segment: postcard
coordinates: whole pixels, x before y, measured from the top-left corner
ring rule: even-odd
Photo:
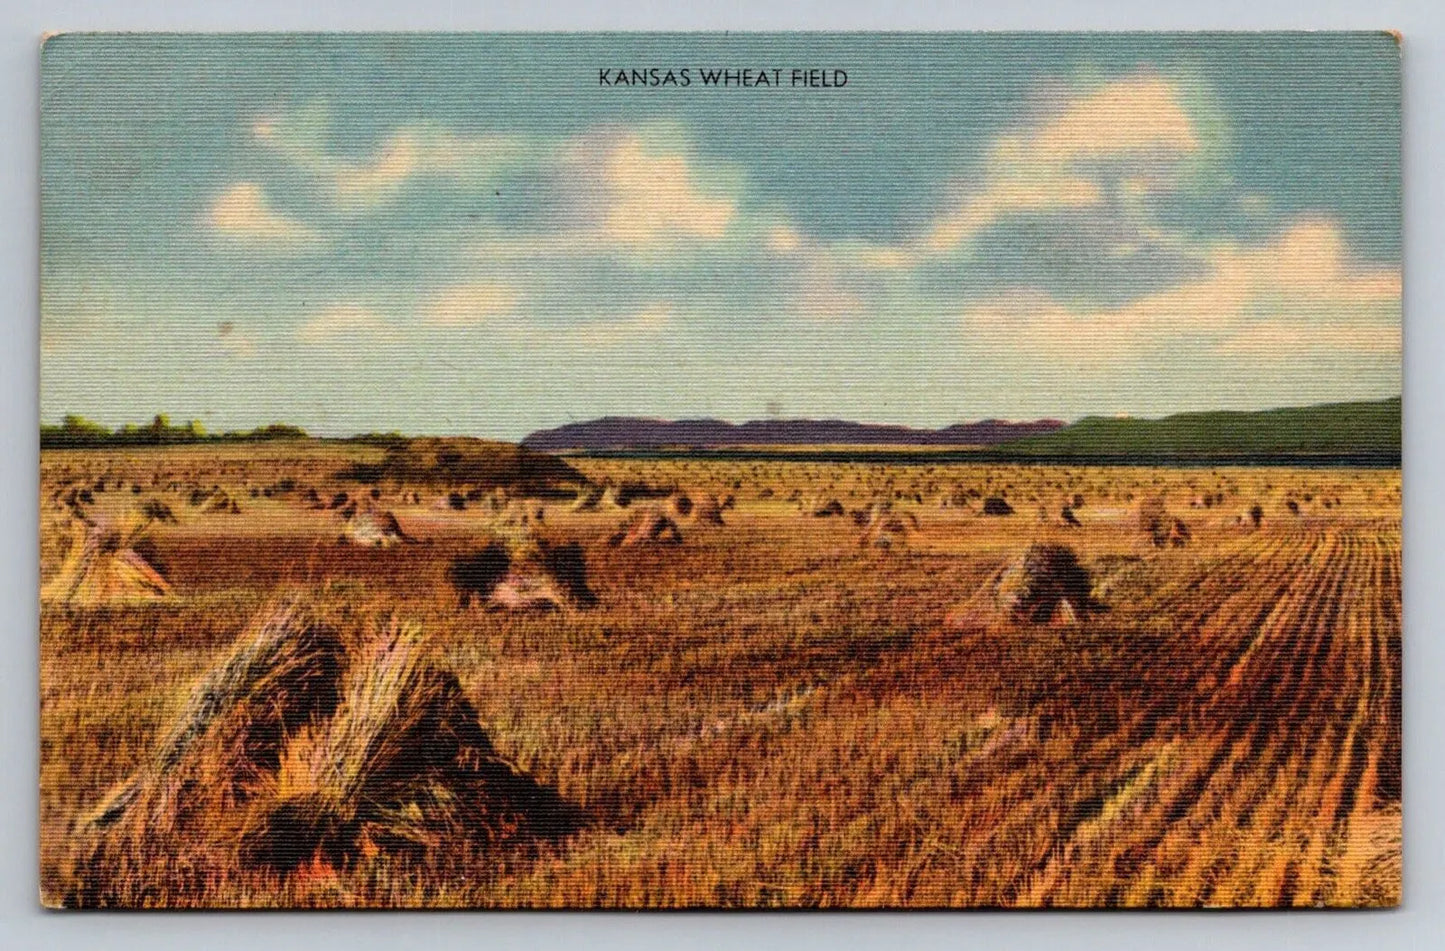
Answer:
[[[59,908],[1183,908],[1395,906],[1401,895],[1401,38],[1367,33],[672,34],[55,34],[41,53],[40,899]]]

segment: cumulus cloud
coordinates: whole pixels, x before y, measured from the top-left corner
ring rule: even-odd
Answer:
[[[654,130],[599,128],[553,144],[533,166],[527,188],[532,199],[528,214],[505,229],[492,229],[477,245],[478,254],[495,259],[547,256],[606,256],[621,252],[643,256],[715,243],[728,238],[740,220],[733,170],[699,162],[677,135],[661,135]]]
[[[396,336],[395,329],[390,323],[364,307],[351,304],[340,304],[328,308],[306,322],[297,332],[297,338],[304,343],[314,345],[352,340],[362,342],[391,340]]]
[[[1322,218],[1305,218],[1296,222],[1271,243],[1255,248],[1244,248],[1230,244],[1222,245],[1215,253],[1219,281],[1229,286],[1256,289],[1276,286],[1298,301],[1366,305],[1399,301],[1402,291],[1400,271],[1395,268],[1356,268],[1348,259],[1344,236],[1337,222]]]
[[[391,309],[417,327],[484,328],[519,346],[605,346],[657,338],[682,312],[868,321],[900,327],[909,314],[936,321],[960,316],[970,346],[1003,354],[1035,354],[1079,369],[1131,361],[1137,369],[1162,348],[1228,360],[1281,352],[1398,353],[1399,271],[1354,265],[1338,223],[1323,218],[1287,222],[1272,240],[1208,242],[1162,226],[1152,217],[1151,200],[1187,185],[1219,137],[1201,89],[1151,73],[1138,73],[1081,90],[1055,91],[1030,118],[995,137],[970,179],[954,181],[948,200],[908,238],[893,242],[810,235],[780,206],[748,211],[737,170],[702,158],[675,129],[601,127],[567,138],[464,135],[430,124],[393,129],[364,158],[343,160],[318,145],[322,138],[262,121],[254,136],[316,171],[340,207],[367,208],[397,199],[407,184],[431,175],[474,186],[521,175],[505,218],[488,210],[463,226],[457,266],[477,276],[427,290],[412,288]],[[354,334],[383,339],[397,327],[360,308],[340,306],[313,318],[297,335],[315,344]],[[218,218],[234,229],[280,236],[292,225],[271,211],[258,187],[248,184],[221,204]],[[756,275],[768,299],[709,277],[720,273]],[[1246,195],[1228,200],[1247,204],[1262,226],[1273,214],[1264,198]]]
[[[1014,216],[1088,211],[1119,216],[1123,207],[1134,206],[1153,193],[1177,186],[1191,159],[1201,150],[1202,137],[1185,105],[1180,85],[1150,72],[1111,81],[1088,92],[1052,96],[1050,106],[1031,120],[995,138],[975,173],[952,183],[942,207],[917,238],[890,245],[851,243],[822,248],[791,227],[778,227],[768,234],[767,247],[778,255],[793,255],[806,249],[826,250],[850,266],[889,270],[904,270],[982,239],[990,229]],[[1121,237],[1113,247],[1122,254],[1135,246],[1135,238]]]
[[[431,128],[404,128],[391,135],[369,160],[356,163],[336,163],[328,172],[338,204],[345,207],[370,206],[393,200],[408,181],[425,175],[446,179],[476,188],[484,187],[496,181],[503,170],[520,157],[524,149],[516,140],[503,136],[466,137]]]
[[[1075,311],[1032,289],[1001,296],[966,311],[961,321],[964,334],[980,348],[1028,353],[1077,366],[1113,364],[1168,349],[1184,353],[1281,359],[1293,353],[1325,351],[1363,356],[1398,354],[1401,283],[1398,268],[1359,267],[1349,260],[1338,223],[1322,219],[1306,219],[1295,222],[1272,240],[1252,247],[1224,241],[1209,251],[1210,273],[1112,309]]]
[[[1196,169],[1210,141],[1186,106],[1185,86],[1153,73],[1137,73],[1083,91],[1053,88],[1030,119],[1000,134],[989,145],[973,174],[949,183],[939,208],[912,237],[891,243],[816,239],[784,221],[765,230],[762,246],[777,259],[794,263],[800,272],[791,285],[790,310],[807,316],[865,314],[893,291],[911,284],[942,305],[1004,288],[1031,289],[1036,297],[1060,297],[1062,313],[1075,313],[1078,300],[1108,307],[1193,278],[1210,268],[1201,249],[1155,225],[1147,206],[1150,196],[1179,187]]]
[[[677,239],[717,240],[723,237],[737,216],[736,199],[706,177],[680,141],[652,130],[600,128],[568,138],[525,137],[498,133],[463,134],[436,124],[415,124],[394,129],[363,159],[340,156],[328,148],[329,117],[324,105],[317,104],[293,114],[262,118],[250,125],[253,138],[319,179],[335,205],[343,211],[365,211],[394,202],[409,183],[427,178],[477,190],[492,187],[507,176],[524,175],[534,196],[531,225],[542,234],[531,244],[555,251],[586,252],[601,244],[646,247]]]
[[[295,333],[297,341],[311,346],[351,343],[360,347],[378,344],[407,343],[415,339],[437,339],[436,330],[459,331],[481,330],[493,344],[504,347],[584,349],[595,347],[612,347],[652,341],[674,324],[675,316],[671,302],[654,300],[636,309],[605,316],[556,315],[543,318],[521,312],[522,298],[508,285],[480,282],[457,285],[418,300],[413,308],[399,300],[392,302],[403,316],[393,319],[355,303],[338,303],[309,318]],[[235,337],[234,333],[221,339],[223,347]]]
[[[1135,199],[1175,184],[1187,157],[1200,150],[1200,138],[1176,84],[1153,74],[1140,74],[1113,81],[1092,92],[1065,101],[1055,112],[995,141],[978,181],[960,184],[953,205],[933,223],[922,243],[931,252],[947,251],[965,243],[1007,214],[1090,207],[1109,200],[1108,189],[1117,189],[1121,197]]]
[[[932,252],[948,251],[973,238],[1006,214],[1095,205],[1101,201],[1102,193],[1096,184],[1052,166],[1034,166],[1021,162],[1009,170],[988,179],[980,190],[967,195],[933,223],[924,242],[925,249]],[[1001,149],[1012,150],[1017,144],[1007,142]],[[1008,166],[1006,157],[997,163],[1002,167]]]
[[[789,255],[798,252],[803,246],[803,237],[797,229],[788,224],[779,224],[768,229],[765,239],[765,245],[769,251],[782,255]]]
[[[734,199],[704,191],[688,158],[679,153],[649,150],[638,136],[626,135],[610,145],[598,166],[598,183],[606,196],[597,223],[604,240],[633,245],[646,245],[671,238],[720,239],[738,213]]]
[[[321,180],[324,188],[336,206],[345,211],[362,211],[394,202],[409,182],[428,177],[476,188],[489,186],[528,155],[529,144],[520,137],[499,134],[463,135],[432,123],[399,127],[386,136],[367,157],[357,159],[336,155],[327,148],[329,116],[324,104],[317,103],[294,113],[256,119],[251,126],[252,138]]]
[[[509,284],[494,282],[478,282],[453,286],[437,294],[423,307],[422,317],[425,322],[440,326],[465,326],[483,323],[493,318],[514,314],[521,299],[519,292]]]
[[[312,243],[320,240],[318,233],[301,222],[289,218],[273,210],[263,188],[255,182],[239,182],[229,187],[214,200],[207,211],[205,219],[210,228],[219,234],[252,242],[274,244],[289,244]]]
[[[1063,110],[1040,125],[1027,139],[1028,151],[1047,162],[1066,163],[1089,157],[1113,157],[1127,153],[1169,156],[1195,151],[1200,143],[1193,122],[1181,103],[1180,89],[1177,85],[1157,75],[1141,73],[1109,83],[1068,103]]]

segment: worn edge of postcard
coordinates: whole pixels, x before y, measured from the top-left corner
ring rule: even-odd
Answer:
[[[1400,892],[1400,33],[1194,34],[1190,62],[1169,58],[1170,34],[44,34],[41,471],[42,904],[52,907],[1247,907],[1398,905]],[[791,140],[816,145],[839,196],[768,166]],[[954,69],[953,113],[917,97],[918,75]],[[446,43],[495,57],[486,84]],[[59,76],[55,50],[73,42],[91,51]],[[883,109],[901,133],[848,122]],[[566,101],[575,129],[546,116]]]

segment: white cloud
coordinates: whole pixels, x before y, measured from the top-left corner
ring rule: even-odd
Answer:
[[[358,305],[341,304],[329,308],[312,318],[297,331],[297,338],[304,343],[312,345],[352,340],[361,342],[390,340],[396,337],[395,328],[381,317]]]
[[[778,258],[798,263],[801,272],[788,293],[792,311],[815,319],[866,313],[879,291],[891,280],[896,288],[926,260],[969,245],[995,223],[1019,213],[1086,210],[1112,216],[1119,225],[1108,251],[1123,258],[1140,253],[1145,244],[1193,255],[1198,249],[1182,247],[1181,237],[1158,230],[1138,208],[1151,193],[1177,185],[1186,168],[1186,160],[1201,149],[1201,137],[1184,104],[1180,87],[1155,74],[1136,74],[1071,96],[1057,97],[1052,108],[995,139],[975,176],[953,184],[951,196],[916,238],[890,244],[816,240],[785,221],[764,232],[764,247]],[[978,309],[980,321],[989,326],[988,314],[1002,318],[995,301]],[[1106,333],[1088,324],[1071,328],[1072,332]],[[1058,307],[1058,321],[1079,320]],[[1005,325],[1017,322],[1008,304]],[[1024,295],[1030,309],[1041,298]],[[989,248],[978,248],[975,253],[986,257]]]
[[[613,143],[603,156],[598,171],[605,199],[597,224],[601,240],[632,245],[645,245],[676,238],[715,240],[722,238],[738,213],[734,199],[702,190],[691,162],[681,153],[648,150],[640,138],[628,135]]]
[[[446,178],[479,188],[493,182],[501,171],[519,158],[524,150],[516,140],[503,136],[466,137],[430,128],[404,128],[390,136],[369,161],[358,163],[339,163],[330,171],[337,202],[343,206],[369,206],[393,200],[407,181],[422,176]]]
[[[385,143],[371,161],[357,164],[340,164],[331,172],[337,199],[343,204],[354,203],[371,204],[393,197],[404,183],[416,173],[421,163],[421,158],[415,138],[405,133],[399,133]]]
[[[1273,242],[1257,248],[1244,248],[1227,244],[1219,247],[1214,254],[1219,280],[1231,287],[1265,288],[1277,286],[1299,300],[1368,305],[1386,301],[1398,302],[1402,291],[1400,272],[1394,268],[1357,269],[1348,260],[1343,233],[1337,223],[1324,218],[1306,218],[1297,221]]]
[[[924,247],[931,252],[948,251],[970,240],[1004,216],[1011,213],[1094,206],[1102,201],[1102,192],[1096,184],[1060,168],[1048,165],[1034,166],[1021,161],[1007,171],[989,178],[981,189],[965,197],[933,223],[924,241]],[[1010,142],[999,146],[1004,150],[1015,148],[1018,144]]]
[[[257,243],[288,245],[316,242],[320,240],[319,234],[306,225],[273,211],[262,187],[255,182],[239,182],[228,188],[213,201],[205,216],[205,221],[212,230],[225,236]]]
[[[434,296],[423,308],[421,316],[424,322],[440,326],[464,326],[480,324],[494,318],[514,314],[521,299],[520,293],[511,285],[495,282],[480,282],[453,286]]]
[[[928,251],[944,252],[968,241],[1001,218],[1010,213],[1082,208],[1099,205],[1107,199],[1100,172],[1123,179],[1118,185],[1123,196],[1135,200],[1153,191],[1172,187],[1180,172],[1182,159],[1200,149],[1200,139],[1176,85],[1157,75],[1141,74],[1111,82],[1090,93],[1068,100],[1057,112],[995,142],[979,180],[961,188],[958,202],[935,220],[923,242]]]
[[[678,239],[716,240],[724,236],[737,214],[736,200],[719,189],[705,187],[699,170],[680,145],[653,134],[602,128],[567,139],[546,140],[499,134],[463,135],[433,124],[403,126],[390,133],[369,156],[359,160],[343,158],[326,149],[327,113],[320,105],[297,113],[257,119],[250,125],[254,139],[321,179],[338,207],[358,212],[394,201],[408,182],[424,177],[444,179],[474,188],[490,187],[504,172],[525,168],[540,173],[545,189],[558,195],[571,234],[545,236],[537,242],[556,249],[586,249],[598,244],[647,246]]]
[[[325,148],[330,115],[321,103],[295,113],[259,118],[250,125],[253,138],[322,180],[334,203],[343,210],[362,211],[394,201],[408,182],[426,176],[451,180],[477,188],[488,186],[507,168],[524,160],[529,148],[524,139],[506,135],[462,135],[429,123],[399,127],[378,144],[372,155],[360,160],[338,157]]]
[[[475,253],[491,260],[524,259],[545,256],[654,255],[721,241],[731,236],[740,221],[732,170],[699,164],[681,143],[654,130],[632,131],[603,127],[537,150],[533,168],[539,178],[529,186],[533,193],[533,216],[524,227],[499,228],[483,225]]]
[[[1399,353],[1400,275],[1398,268],[1356,267],[1347,258],[1339,225],[1326,219],[1300,219],[1273,240],[1255,247],[1223,242],[1209,252],[1210,274],[1114,309],[1074,312],[1037,291],[1020,291],[967,310],[962,319],[963,333],[980,348],[1031,354],[1054,363],[1082,367],[1119,364],[1165,350],[1277,359],[1302,351],[1375,356]]]
[[[790,225],[780,224],[769,229],[765,239],[766,247],[772,252],[783,255],[789,255],[798,252],[803,246],[804,239],[800,232]]]
[[[364,346],[401,341],[408,327],[424,335],[427,328],[453,330],[483,330],[491,340],[518,347],[583,349],[595,347],[612,347],[653,340],[673,325],[675,315],[671,303],[655,301],[632,313],[603,318],[575,318],[562,322],[538,321],[517,313],[521,298],[508,285],[477,283],[453,286],[419,302],[405,322],[386,318],[363,306],[347,303],[332,305],[303,324],[295,333],[296,339],[307,345],[333,345],[349,343]]]
[[[1192,120],[1182,105],[1178,86],[1160,76],[1144,73],[1117,80],[1072,101],[1059,113],[1041,124],[1027,140],[1028,151],[1044,161],[1062,164],[1090,157],[1114,157],[1124,153],[1148,153],[1158,155],[1175,155],[1199,149],[1199,140]]]

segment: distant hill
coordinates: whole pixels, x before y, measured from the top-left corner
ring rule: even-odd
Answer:
[[[1338,403],[1250,412],[1217,411],[1185,413],[1154,419],[1088,417],[1054,432],[1012,442],[1007,449],[1023,454],[1095,456],[1132,454],[1184,456],[1195,455],[1353,455],[1366,454],[1399,455],[1401,448],[1401,401],[1399,397],[1373,402]]]
[[[582,485],[588,481],[582,474],[557,457],[508,443],[461,437],[392,439],[382,460],[374,463],[356,463],[339,473],[340,478],[367,483],[389,480],[436,485],[515,488],[532,493],[554,490],[561,484]]]
[[[670,421],[629,417],[608,417],[532,433],[522,440],[522,447],[549,451],[576,450],[658,449],[668,447],[710,448],[736,446],[879,445],[910,446],[991,446],[1025,437],[1050,433],[1066,425],[1060,420],[1042,420],[1019,423],[995,420],[956,424],[939,430],[916,429],[903,426],[865,424],[836,420],[801,420],[751,421],[739,425],[712,419]]]

